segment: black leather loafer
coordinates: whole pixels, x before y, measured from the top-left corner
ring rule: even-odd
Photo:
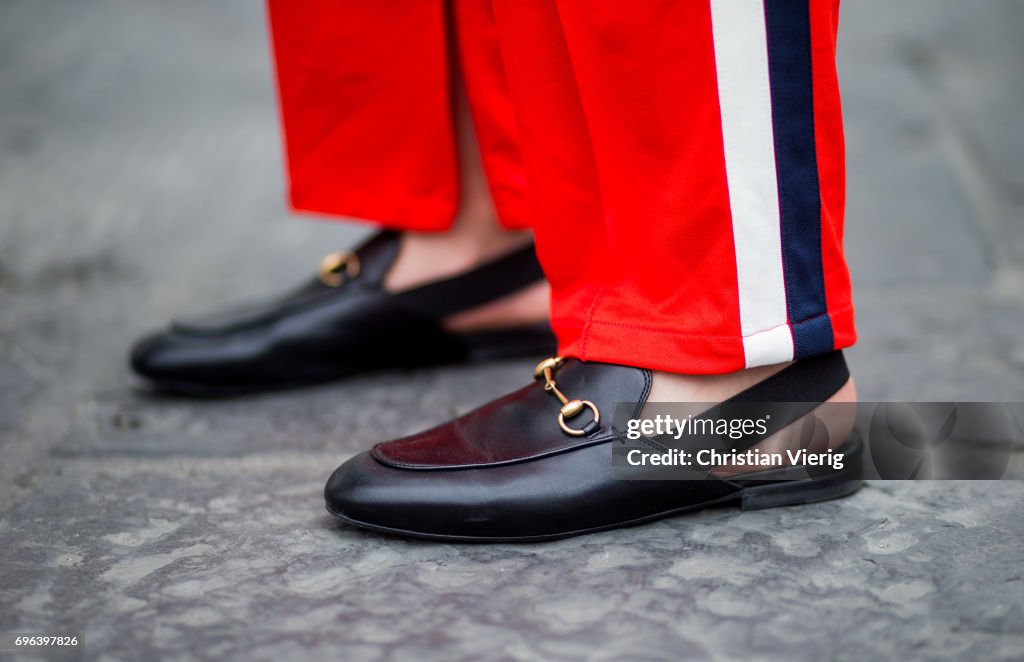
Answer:
[[[382,283],[399,251],[399,233],[383,231],[352,253],[328,255],[317,276],[294,292],[273,301],[206,318],[174,322],[169,329],[141,340],[131,352],[131,367],[159,389],[194,396],[220,396],[309,385],[381,368],[402,368],[551,354],[556,341],[547,323],[489,331],[455,334],[444,329],[443,318],[506,296],[544,279],[531,246],[455,277],[394,294],[383,290]]]
[[[611,419],[617,403],[637,403],[630,416],[637,417],[649,394],[653,376],[645,369],[551,358],[537,368],[542,380],[431,430],[377,446],[340,466],[329,479],[325,491],[328,511],[348,524],[387,533],[419,538],[474,542],[522,542],[548,540],[624,526],[712,506],[734,504],[747,509],[807,503],[845,496],[861,485],[861,445],[855,437],[845,441],[842,467],[793,480],[797,467],[783,467],[723,478],[709,472],[704,480],[622,480],[613,471],[612,450],[617,442]],[[806,403],[763,434],[747,436],[740,452],[794,421],[836,393],[850,377],[841,353],[800,361],[724,403]],[[571,401],[562,393],[586,399]]]

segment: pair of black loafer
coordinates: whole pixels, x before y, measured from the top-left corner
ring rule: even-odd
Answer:
[[[638,416],[650,392],[652,374],[642,368],[551,358],[540,365],[533,383],[448,423],[412,436],[381,444],[350,459],[334,472],[324,489],[328,511],[348,524],[397,535],[454,541],[540,541],[624,526],[711,506],[735,504],[747,509],[806,503],[848,495],[860,487],[860,443],[851,437],[840,450],[846,457],[843,468],[799,476],[786,467],[727,477],[709,473],[699,480],[623,480],[613,469],[616,408],[628,402]],[[544,278],[531,247],[459,276],[400,293],[385,292],[381,284],[398,252],[398,235],[385,231],[352,253],[327,257],[317,277],[292,294],[270,303],[199,321],[175,323],[169,330],[142,340],[132,353],[133,368],[160,389],[194,396],[227,395],[323,382],[381,367],[410,367],[553,354],[555,341],[547,324],[469,334],[450,333],[442,319],[525,288]],[[850,378],[840,351],[798,362],[727,402],[825,402]],[[767,435],[752,435],[743,440],[751,448]],[[800,412],[772,427],[777,431],[800,416]]]

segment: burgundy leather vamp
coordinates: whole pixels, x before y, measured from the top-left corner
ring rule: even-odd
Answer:
[[[554,374],[558,387],[570,399],[590,400],[600,409],[601,419],[591,432],[583,436],[570,436],[557,425],[560,404],[554,395],[544,390],[542,381],[538,381],[441,426],[401,439],[379,444],[372,449],[372,457],[385,465],[405,469],[435,470],[492,466],[524,461],[608,440],[613,437],[612,424],[616,408],[623,403],[636,403],[635,416],[650,392],[651,374],[646,370],[618,365],[583,362],[569,358]],[[581,428],[593,419],[588,411],[568,421],[575,428]]]

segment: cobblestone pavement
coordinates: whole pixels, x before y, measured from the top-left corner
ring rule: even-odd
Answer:
[[[347,247],[364,229],[287,218],[261,3],[239,0],[5,0],[0,12],[0,632],[73,632],[84,635],[87,658],[294,658],[327,654],[344,659],[471,658],[475,657],[637,659],[717,658],[856,659],[926,658],[1019,659],[1024,649],[1024,488],[1020,482],[873,483],[851,499],[806,507],[746,513],[723,510],[551,544],[470,546],[410,542],[368,535],[333,523],[323,512],[320,490],[329,471],[357,450],[457,414],[528,379],[531,362],[381,375],[297,393],[215,403],[164,400],[141,390],[125,369],[124,352],[133,337],[179,312],[267,292],[304,276],[326,246]],[[957,0],[846,1],[840,39],[849,150],[848,246],[855,279],[861,343],[848,354],[864,400],[1024,400],[1024,134],[1021,129],[1024,2],[989,0],[966,9]]]

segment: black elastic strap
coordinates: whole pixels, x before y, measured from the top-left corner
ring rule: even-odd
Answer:
[[[532,244],[513,253],[451,278],[431,283],[393,295],[406,305],[432,318],[440,318],[485,304],[523,289],[543,279],[544,275]]]
[[[842,351],[833,351],[826,354],[799,360],[777,373],[708,410],[700,417],[715,418],[727,418],[731,405],[740,410],[750,411],[750,407],[742,407],[754,403],[777,404],[771,408],[772,419],[765,434],[759,435],[755,433],[746,435],[736,443],[730,441],[730,446],[739,451],[745,451],[782,429],[802,418],[833,396],[849,379],[850,375]]]

